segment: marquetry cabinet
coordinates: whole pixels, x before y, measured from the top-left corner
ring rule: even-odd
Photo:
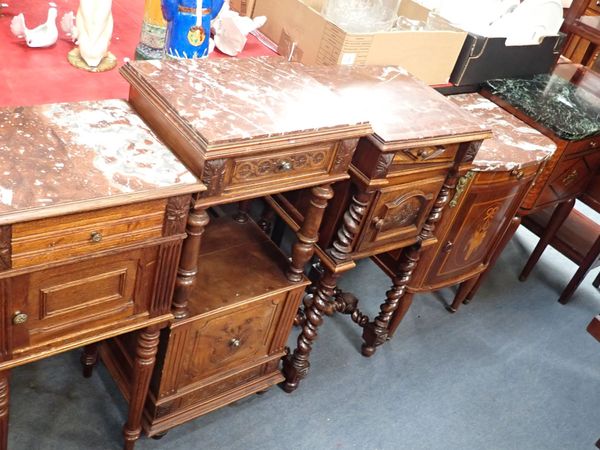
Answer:
[[[192,195],[205,188],[161,143],[124,101],[97,102],[51,105],[23,108],[0,109],[0,242],[0,448],[6,449],[8,440],[8,375],[11,368],[85,345],[83,363],[88,368],[95,363],[97,342],[125,333],[132,343],[131,380],[127,393],[131,401],[124,433],[126,449],[132,449],[140,434],[142,409],[148,390],[158,344],[159,331],[172,317],[171,304],[179,258]]]

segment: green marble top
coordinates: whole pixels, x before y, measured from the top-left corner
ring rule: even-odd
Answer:
[[[571,141],[583,139],[600,133],[600,97],[595,93],[574,84],[557,75],[542,74],[530,79],[506,79],[490,80],[484,84],[484,88],[521,111],[534,120],[554,132],[560,138]]]

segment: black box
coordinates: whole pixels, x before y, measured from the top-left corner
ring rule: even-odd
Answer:
[[[566,37],[562,32],[555,36],[548,36],[543,38],[541,43],[536,45],[512,46],[505,46],[506,38],[489,38],[469,33],[466,39],[450,78],[450,82],[457,86],[477,85],[489,79],[502,78],[528,77],[541,73],[549,73],[560,55]]]

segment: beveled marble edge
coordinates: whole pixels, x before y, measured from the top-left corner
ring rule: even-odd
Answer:
[[[333,140],[336,135],[340,138],[353,138],[366,136],[374,132],[368,119],[351,124],[346,124],[280,133],[268,133],[245,137],[239,137],[209,141],[185,118],[181,116],[174,106],[169,103],[158,90],[144,78],[132,63],[128,62],[120,68],[120,72],[132,86],[136,88],[139,94],[145,96],[154,104],[161,107],[170,114],[172,119],[180,126],[187,139],[195,143],[205,158],[209,151],[212,158],[222,154],[230,155],[238,148],[247,150],[256,147],[263,147],[266,143],[277,142],[291,142],[325,134],[329,134]],[[255,57],[255,59],[276,58],[274,57]]]
[[[44,206],[26,209],[0,212],[0,226],[54,217],[83,212],[98,210],[106,208],[120,206],[188,194],[199,193],[207,189],[204,184],[198,182],[194,184],[181,185],[155,188],[147,191],[143,191],[113,195],[105,197],[88,200],[81,200],[48,206]]]

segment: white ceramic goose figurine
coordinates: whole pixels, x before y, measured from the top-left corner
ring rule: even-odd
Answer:
[[[26,27],[25,20],[23,13],[19,14],[12,19],[10,24],[11,32],[17,37],[25,39],[27,45],[34,48],[47,47],[54,45],[56,43],[58,36],[58,30],[56,25],[57,11],[56,3],[49,3],[47,22],[33,29],[29,29]]]
[[[73,36],[77,41],[82,59],[91,67],[95,67],[99,65],[103,58],[107,55],[113,29],[113,19],[111,10],[112,0],[80,0],[80,3],[76,18],[76,25]]]

